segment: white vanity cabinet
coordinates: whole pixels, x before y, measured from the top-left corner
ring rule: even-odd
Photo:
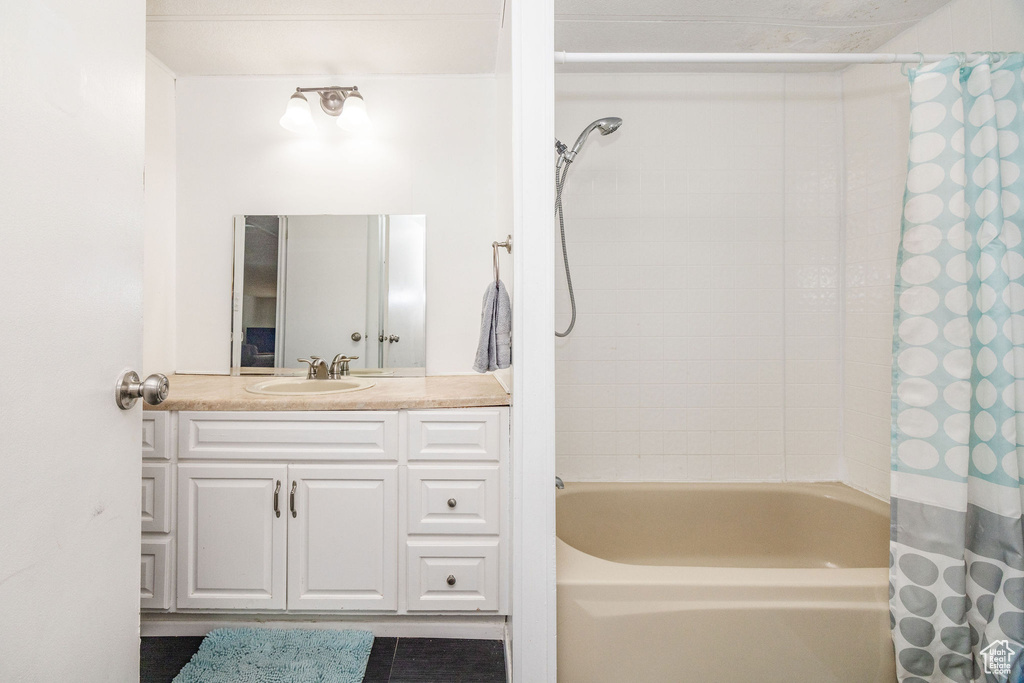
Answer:
[[[178,465],[178,516],[177,607],[182,608],[223,608],[281,610],[285,608],[285,562],[287,520],[281,507],[283,487],[287,478],[287,466],[282,464],[227,463],[223,464],[190,463]],[[274,510],[275,497],[278,510]]]
[[[168,455],[142,490],[164,490],[164,497],[152,495],[150,528],[162,533],[144,533],[143,560],[144,591],[148,570],[163,588],[142,603],[149,610],[207,613],[218,612],[413,614],[443,613],[508,614],[507,506],[508,408],[482,408],[381,411],[238,412],[220,411],[145,412],[146,422],[163,423],[168,441],[162,450]]]
[[[283,610],[354,609],[392,610],[396,608],[397,467],[354,467],[346,465],[300,465],[232,463],[222,464],[192,463],[178,465],[178,579],[177,602],[178,608]]]
[[[290,486],[295,489],[295,505],[289,509],[288,590],[288,609],[293,610],[369,610],[392,611],[397,609],[398,482],[396,466],[292,465],[289,469]]]
[[[172,587],[173,535],[173,489],[174,467],[171,462],[173,458],[173,438],[170,414],[165,412],[148,411],[143,414],[142,427],[142,454],[141,509],[142,539],[140,563],[141,573],[140,604],[143,609],[165,610],[171,607],[173,595]]]

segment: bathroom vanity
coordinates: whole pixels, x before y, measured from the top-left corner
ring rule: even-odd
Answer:
[[[329,619],[353,613],[369,617],[467,615],[499,617],[508,613],[508,464],[509,434],[508,394],[492,376],[388,378],[363,391],[315,396],[260,396],[244,390],[260,377],[174,376],[170,398],[157,409],[147,409],[143,414],[142,557],[143,633],[190,634],[188,624],[229,614],[235,621],[288,618]]]

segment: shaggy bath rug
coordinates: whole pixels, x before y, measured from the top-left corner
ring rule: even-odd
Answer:
[[[172,683],[358,683],[362,681],[374,638],[370,631],[239,628],[212,630],[202,642],[198,651],[174,679]]]

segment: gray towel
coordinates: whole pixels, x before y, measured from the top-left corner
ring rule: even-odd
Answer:
[[[509,367],[511,358],[511,308],[510,299],[505,285],[499,280],[488,285],[484,295],[479,344],[473,369],[481,373]]]

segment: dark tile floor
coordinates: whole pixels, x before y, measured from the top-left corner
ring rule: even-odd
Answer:
[[[140,654],[140,683],[170,683],[180,670],[191,658],[199,648],[203,637],[145,637],[141,639]]]
[[[504,647],[501,641],[479,640],[401,638],[375,638],[363,683],[505,683]],[[198,649],[203,638],[197,637],[142,637],[141,654],[140,683],[169,683]]]

